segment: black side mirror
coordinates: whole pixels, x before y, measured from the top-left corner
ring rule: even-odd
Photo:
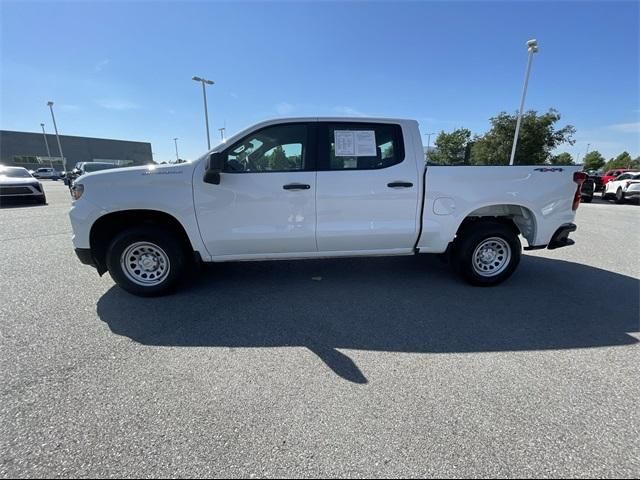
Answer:
[[[203,179],[205,183],[216,184],[220,184],[220,174],[223,169],[223,157],[221,153],[214,153],[210,155],[207,164],[205,174]]]

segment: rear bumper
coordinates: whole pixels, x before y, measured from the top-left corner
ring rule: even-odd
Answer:
[[[527,251],[545,249],[549,249],[551,250],[567,246],[574,245],[575,241],[567,237],[578,228],[575,224],[571,223],[567,223],[558,228],[552,237],[550,242],[546,245],[531,245],[523,248]]]
[[[547,247],[550,250],[572,245],[575,244],[575,241],[569,238],[569,234],[577,230],[577,226],[571,222],[570,224],[566,224],[557,229]]]

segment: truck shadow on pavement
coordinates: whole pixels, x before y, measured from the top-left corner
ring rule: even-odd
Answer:
[[[338,349],[356,349],[392,352],[432,353],[460,353],[567,349],[631,345],[639,341],[628,333],[640,331],[640,292],[638,279],[591,267],[564,261],[524,255],[519,270],[507,283],[495,288],[473,288],[456,279],[447,266],[431,256],[222,264],[211,267],[191,284],[173,296],[153,299],[136,298],[114,286],[99,299],[97,313],[114,333],[150,346],[264,348],[269,347],[306,347],[317,355],[339,376],[354,383],[367,383],[366,377],[352,360]]]

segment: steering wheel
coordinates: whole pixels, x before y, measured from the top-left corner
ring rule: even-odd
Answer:
[[[245,165],[237,160],[233,159],[227,162],[227,168],[231,171],[236,172],[240,172],[245,170]]]

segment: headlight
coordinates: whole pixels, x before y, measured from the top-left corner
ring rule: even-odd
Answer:
[[[74,200],[78,200],[82,195],[84,192],[84,184],[74,183],[71,189],[71,195]]]

